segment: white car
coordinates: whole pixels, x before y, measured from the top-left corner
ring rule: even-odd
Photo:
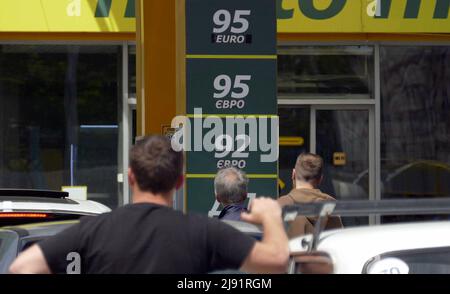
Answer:
[[[32,190],[0,189],[0,226],[14,225],[37,222],[61,220],[77,219],[83,216],[94,216],[111,211],[108,207],[98,202],[87,200],[77,200],[68,198],[68,192],[52,191]]]
[[[450,221],[436,221],[432,222],[411,223],[373,226],[368,226],[322,232],[317,242],[316,252],[322,252],[321,256],[327,256],[331,261],[330,273],[343,274],[450,274]],[[290,240],[291,255],[302,254],[308,255],[307,251],[313,235],[307,235]]]
[[[374,274],[450,274],[450,220],[406,223],[372,226],[365,226],[327,231],[322,232],[320,222],[316,222],[315,235],[307,235],[291,239],[289,244],[290,248],[291,260],[288,273],[297,273]],[[450,215],[450,199],[445,199],[384,200],[378,201],[345,201],[314,203],[295,205],[284,208],[284,219],[287,223],[298,215],[315,216],[325,217],[330,214],[344,216],[360,216],[372,214],[391,215],[441,215]],[[241,222],[226,222],[241,231],[258,239],[263,238],[263,233],[259,227]]]

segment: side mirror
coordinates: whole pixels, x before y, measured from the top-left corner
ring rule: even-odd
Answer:
[[[318,251],[314,251],[312,252],[303,252],[295,253],[291,254],[291,258],[290,273],[299,274],[334,274],[334,268],[333,263],[331,257],[327,253]]]

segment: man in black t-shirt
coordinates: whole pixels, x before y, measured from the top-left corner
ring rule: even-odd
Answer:
[[[80,260],[79,268],[81,273],[145,273],[194,274],[226,269],[239,269],[245,272],[264,273],[280,273],[285,272],[289,255],[288,240],[283,227],[280,206],[273,200],[266,198],[255,199],[250,206],[250,212],[242,214],[242,220],[263,225],[264,240],[259,242],[222,222],[199,215],[185,215],[171,208],[173,193],[183,184],[183,154],[172,149],[170,140],[161,136],[152,136],[139,141],[130,151],[130,165],[128,176],[133,195],[133,204],[116,209],[112,212],[95,217],[81,219],[80,223],[53,237],[49,238],[20,254],[10,268],[10,273],[66,273],[73,270],[74,257],[78,256]]]

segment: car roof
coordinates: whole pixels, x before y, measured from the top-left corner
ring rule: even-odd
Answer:
[[[104,205],[94,201],[88,200],[63,199],[65,198],[58,199],[41,197],[36,198],[34,197],[2,197],[0,200],[0,212],[25,212],[60,213],[87,215],[96,215],[111,211],[109,208]]]
[[[21,237],[30,237],[49,236],[54,235],[78,223],[80,220],[69,220],[65,221],[47,222],[28,224],[13,226],[9,226],[0,228],[0,232],[3,231],[13,231],[17,233]]]
[[[370,226],[366,226],[328,231],[322,233],[319,240],[317,250],[328,252],[335,263],[335,272],[340,273],[351,273],[361,272],[362,268],[366,262],[372,258],[384,253],[416,249],[446,247],[450,247],[450,221],[432,221],[428,222],[408,223]],[[290,244],[291,252],[307,251],[306,244],[302,241],[311,241],[312,235],[308,235],[291,239]]]

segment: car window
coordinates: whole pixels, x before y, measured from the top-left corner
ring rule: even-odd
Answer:
[[[17,234],[11,231],[5,231],[0,231],[0,274],[7,273],[9,266],[15,258],[17,254],[18,237]]]
[[[409,274],[450,274],[450,247],[439,247],[437,248],[432,248],[408,250],[386,253],[371,259],[366,265],[363,270],[365,274],[372,263],[394,258],[403,262],[409,267]]]

